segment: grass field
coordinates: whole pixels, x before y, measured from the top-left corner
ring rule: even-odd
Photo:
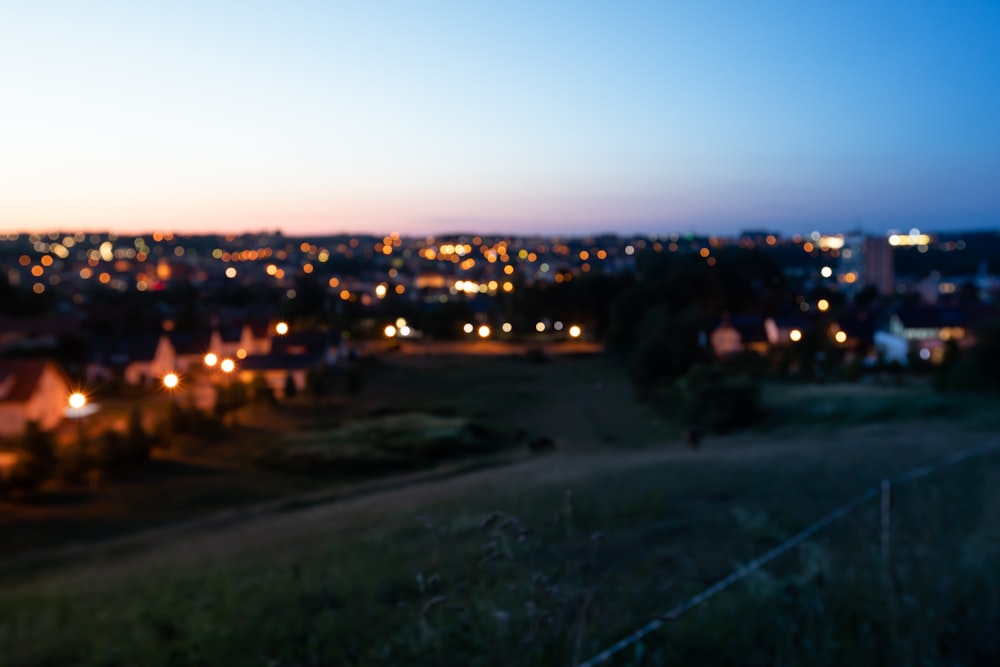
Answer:
[[[501,428],[548,434],[558,442],[556,453],[489,469],[260,513],[249,519],[146,536],[131,543],[79,550],[75,563],[29,569],[0,581],[0,664],[167,665],[486,664],[571,666],[768,549],[879,479],[985,441],[996,434],[996,418],[981,410],[947,406],[910,421],[912,409],[928,396],[922,389],[835,388],[805,392],[774,386],[767,397],[773,410],[803,415],[823,399],[863,402],[871,417],[847,419],[836,409],[726,438],[709,437],[698,452],[680,447],[675,431],[634,407],[626,383],[598,359],[568,360],[539,365],[493,359],[440,364],[424,359],[382,366],[366,388],[365,411],[399,407],[462,414]],[[893,555],[888,575],[880,559],[878,503],[871,503],[767,567],[651,635],[612,664],[867,665],[896,664],[996,664],[1000,651],[992,633],[1000,616],[1000,522],[997,486],[1000,456],[990,454],[894,490]],[[441,383],[458,390],[449,404]],[[516,404],[504,403],[514,389],[522,392]]]

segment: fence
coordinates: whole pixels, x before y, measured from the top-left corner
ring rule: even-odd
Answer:
[[[608,660],[617,653],[638,642],[644,637],[712,597],[779,556],[791,550],[877,496],[881,498],[881,522],[880,545],[883,562],[888,563],[891,549],[891,495],[893,486],[911,482],[961,462],[987,453],[1000,448],[1000,437],[986,442],[979,446],[952,454],[938,461],[917,467],[891,478],[884,479],[868,488],[772,549],[735,570],[724,578],[695,595],[687,599],[587,660],[579,663],[577,667],[594,667]]]

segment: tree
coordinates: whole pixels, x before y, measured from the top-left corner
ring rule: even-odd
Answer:
[[[130,412],[124,443],[124,458],[127,463],[144,461],[149,459],[151,448],[151,439],[144,429],[142,422],[142,415],[139,406],[134,406]]]
[[[293,376],[291,372],[286,374],[284,384],[284,397],[286,400],[294,398],[297,394],[298,389]]]
[[[41,430],[37,422],[32,420],[27,422],[21,438],[21,448],[22,456],[13,476],[12,485],[29,490],[34,490],[54,472],[56,463],[55,446],[50,434]]]

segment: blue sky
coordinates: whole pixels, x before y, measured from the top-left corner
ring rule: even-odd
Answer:
[[[0,4],[0,229],[239,230],[283,228],[286,232],[391,231],[430,233],[459,229],[487,232],[698,231],[723,232],[761,226],[779,230],[1000,227],[1000,4],[993,2],[708,2],[683,3],[502,2],[214,2],[36,2]]]

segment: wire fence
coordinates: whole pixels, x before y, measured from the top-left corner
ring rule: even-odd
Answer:
[[[881,499],[881,525],[880,542],[882,558],[887,563],[891,546],[891,495],[893,486],[909,483],[972,458],[1000,449],[1000,438],[995,438],[976,447],[954,453],[937,461],[917,467],[890,478],[885,478],[871,486],[775,547],[735,570],[725,577],[697,594],[683,601],[665,613],[654,618],[644,625],[583,662],[578,663],[577,667],[596,667],[656,630],[719,593],[776,558],[800,545],[807,540],[876,497]]]

